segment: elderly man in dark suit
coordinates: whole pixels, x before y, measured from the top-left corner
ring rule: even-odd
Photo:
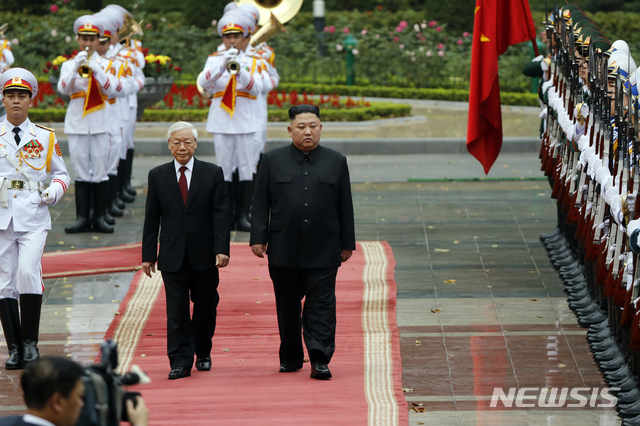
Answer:
[[[318,106],[300,105],[289,109],[290,124],[288,130],[293,143],[288,146],[271,150],[264,155],[258,174],[252,208],[252,227],[250,241],[252,252],[259,257],[268,256],[270,275],[274,286],[280,338],[280,372],[291,372],[301,369],[303,364],[303,351],[301,330],[311,363],[311,378],[328,380],[332,376],[328,366],[335,349],[336,311],[335,285],[338,267],[349,259],[355,247],[354,216],[347,159],[338,152],[319,145],[322,127]],[[305,297],[304,310],[300,303]]]
[[[149,172],[142,249],[142,268],[150,278],[155,269],[156,260],[164,282],[167,304],[167,350],[171,368],[169,379],[176,379],[190,376],[195,354],[197,371],[208,371],[212,368],[210,354],[216,322],[216,309],[219,299],[217,288],[219,281],[218,268],[226,267],[229,261],[230,239],[228,199],[222,169],[217,165],[197,160],[193,155],[197,145],[197,131],[189,122],[175,122],[167,132],[169,148],[175,160],[155,168]],[[192,318],[190,314],[190,298],[194,305]],[[159,234],[160,244],[159,255],[157,248]]]

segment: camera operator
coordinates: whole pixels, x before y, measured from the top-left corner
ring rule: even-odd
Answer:
[[[41,426],[75,426],[84,404],[84,386],[82,378],[85,374],[85,368],[68,358],[51,356],[42,358],[27,365],[21,379],[27,411],[24,416],[13,416],[0,418],[0,426],[36,425]],[[134,426],[148,426],[149,418],[149,412],[142,398],[138,395],[135,407],[132,401],[127,401],[126,407],[130,422]]]

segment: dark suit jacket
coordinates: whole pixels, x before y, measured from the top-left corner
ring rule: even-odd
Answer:
[[[280,267],[309,268],[331,268],[341,266],[341,249],[355,249],[355,233],[353,208],[348,167],[345,156],[321,145],[306,155],[292,144],[285,147],[273,149],[263,156],[257,179],[252,207],[252,219],[251,244],[267,244],[268,264]]]
[[[215,254],[229,254],[230,242],[228,197],[221,168],[214,164],[200,161],[194,158],[194,163],[186,206],[183,204],[173,161],[155,168],[149,172],[142,247],[142,261],[158,262],[158,270],[173,272],[180,270],[183,260],[186,255],[195,270],[215,269]],[[157,250],[158,234],[160,242],[159,255]]]
[[[4,417],[0,419],[0,426],[18,426],[29,425],[33,425],[33,423],[26,423],[22,418],[22,416],[7,416],[9,417]]]

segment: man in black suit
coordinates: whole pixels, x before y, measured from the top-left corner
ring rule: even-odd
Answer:
[[[280,340],[280,372],[291,372],[301,369],[303,364],[303,352],[301,328],[311,364],[311,378],[328,379],[332,377],[328,366],[335,349],[336,309],[335,287],[338,267],[349,259],[355,247],[354,217],[347,160],[342,154],[319,145],[322,127],[318,106],[300,105],[289,108],[290,123],[288,131],[293,143],[288,146],[271,150],[264,155],[258,173],[252,208],[252,228],[250,240],[252,252],[259,257],[268,256],[270,275],[274,285]],[[304,310],[300,303],[305,297]]]
[[[169,148],[175,160],[155,168],[149,172],[142,249],[142,268],[150,278],[155,269],[156,260],[164,282],[167,305],[167,350],[171,368],[169,379],[176,379],[190,376],[195,353],[197,371],[209,371],[211,367],[211,351],[216,322],[216,309],[219,299],[217,288],[219,281],[218,269],[228,265],[230,245],[228,197],[225,187],[222,169],[217,165],[197,160],[193,156],[197,143],[197,130],[188,122],[175,122],[167,132]],[[192,318],[190,314],[190,298],[194,305]],[[160,249],[158,254],[158,233],[160,242]]]
[[[85,374],[85,369],[71,359],[64,357],[49,356],[30,362],[27,366],[21,378],[21,383],[28,412],[23,416],[11,416],[0,419],[0,426],[47,425],[51,424],[55,426],[75,426],[84,406],[84,394],[85,390],[82,378]],[[129,420],[132,425],[139,426],[148,426],[149,411],[146,407],[144,400],[138,395],[135,407],[131,400],[127,400],[126,407]]]

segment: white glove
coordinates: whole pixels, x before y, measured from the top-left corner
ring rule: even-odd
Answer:
[[[539,118],[544,119],[548,118],[547,117],[548,111],[547,113],[547,108],[543,108],[545,109],[542,109],[539,115]]]
[[[640,219],[636,219],[630,221],[627,226],[627,235],[630,237],[633,232],[637,229],[640,229]]]
[[[542,61],[543,57],[544,59],[543,55],[539,55],[533,59],[532,58],[532,62]]]
[[[549,63],[544,59],[542,59],[541,62],[541,68],[544,73],[546,73],[549,69]]]
[[[76,67],[78,67],[84,63],[86,61],[88,53],[85,51],[81,51],[76,55],[75,60]]]
[[[581,115],[586,118],[589,115],[590,111],[589,107],[587,103],[582,103],[581,109],[580,112]]]
[[[627,195],[626,200],[627,209],[629,212],[630,217],[635,217],[636,192]]]
[[[104,72],[104,70],[100,64],[95,60],[91,59],[88,63],[89,68],[92,70],[94,74],[100,74]]]
[[[56,200],[56,191],[53,189],[49,188],[45,189],[41,196],[42,203],[49,204],[55,204]]]
[[[231,49],[225,51],[223,55],[223,63],[225,67],[230,60],[238,55],[238,50],[232,47]]]

